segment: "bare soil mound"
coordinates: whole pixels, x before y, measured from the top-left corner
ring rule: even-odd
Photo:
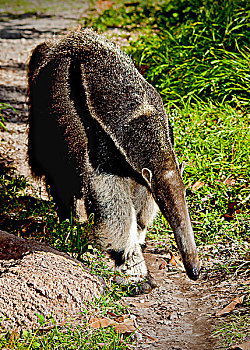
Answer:
[[[31,241],[25,240],[3,231],[0,231],[0,314],[0,318],[4,318],[0,327],[7,329],[30,329],[39,326],[39,321],[37,315],[43,315],[47,318],[51,317],[59,324],[76,317],[81,321],[82,314],[86,309],[89,301],[93,301],[94,298],[100,297],[104,290],[104,284],[101,279],[91,274],[83,265],[66,254],[58,251],[42,243],[33,240]]]

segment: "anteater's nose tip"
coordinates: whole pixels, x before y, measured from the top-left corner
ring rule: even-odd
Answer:
[[[192,268],[186,269],[187,274],[189,278],[195,281],[199,278],[200,268],[198,267],[194,267]]]

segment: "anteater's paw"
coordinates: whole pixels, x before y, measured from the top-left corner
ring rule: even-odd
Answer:
[[[131,276],[130,276],[122,274],[116,276],[115,281],[116,283],[120,285],[122,289],[127,291],[130,295],[134,296],[142,294],[146,294],[150,293],[153,289],[157,287],[157,285],[155,281],[152,276],[148,274],[144,279],[138,278],[137,279],[134,275],[132,279],[131,280]]]
[[[123,260],[122,262],[119,266],[116,259],[116,272],[120,272],[120,276],[117,276],[117,282],[120,284],[134,284],[140,282],[144,280],[148,273],[144,258],[142,254],[142,252],[139,245],[137,247],[137,245],[123,254]]]
[[[146,265],[140,248],[136,246],[136,248],[130,251],[126,256],[126,260],[120,266],[116,266],[116,270],[118,273],[115,279],[115,282],[123,286],[133,295],[137,295],[147,293],[151,293],[152,289],[156,287],[156,283],[150,274],[148,273]]]
[[[148,274],[144,280],[145,281],[139,282],[136,284],[131,285],[130,290],[131,295],[135,296],[138,295],[143,294],[147,294],[151,292],[152,290],[153,289],[157,287],[157,285],[153,277],[148,273]]]
[[[117,273],[116,280],[115,278],[116,283],[126,285],[137,284],[135,283],[142,282],[146,277],[148,272],[147,271],[146,265],[144,259],[136,262],[132,265],[127,261],[123,264],[116,267],[116,271]]]

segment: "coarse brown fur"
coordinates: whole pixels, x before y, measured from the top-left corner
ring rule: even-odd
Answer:
[[[162,192],[167,184],[175,186],[175,191],[181,195],[176,199],[185,206],[184,189],[178,164],[172,146],[172,132],[160,96],[151,85],[147,83],[134,66],[130,58],[115,45],[103,37],[90,30],[85,30],[80,32],[73,32],[58,41],[41,44],[34,50],[29,65],[29,130],[28,153],[30,166],[35,176],[44,175],[58,208],[59,215],[63,218],[68,217],[72,209],[78,219],[84,221],[90,213],[94,213],[94,229],[100,246],[104,249],[110,251],[116,260],[117,269],[125,271],[130,282],[136,282],[144,279],[147,275],[147,270],[140,247],[143,243],[147,227],[151,224],[156,212],[156,202],[168,212],[165,201],[162,205]],[[181,220],[178,210],[173,203],[173,225],[179,233],[180,220],[185,221],[189,220],[187,212]],[[164,175],[166,170],[175,174],[172,182]],[[191,250],[186,249],[187,253],[194,254],[193,241]],[[172,198],[168,193],[167,199]]]

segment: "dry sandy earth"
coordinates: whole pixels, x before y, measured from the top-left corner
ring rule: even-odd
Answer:
[[[240,285],[239,281],[220,281],[220,277],[213,272],[209,274],[202,272],[199,282],[192,282],[184,274],[172,269],[167,263],[166,252],[160,252],[153,246],[146,249],[146,260],[151,271],[158,283],[158,287],[150,294],[126,299],[126,303],[132,305],[132,312],[135,316],[143,336],[139,342],[138,349],[155,349],[206,350],[223,348],[218,339],[212,337],[212,332],[214,325],[218,324],[219,320],[213,316],[216,310],[220,309],[231,301],[233,297],[238,296]],[[19,16],[19,18],[14,19],[2,16],[0,24],[0,100],[13,106],[18,112],[14,112],[10,109],[5,112],[8,132],[1,132],[0,154],[11,161],[16,168],[18,173],[27,176],[35,187],[37,193],[41,192],[43,197],[46,198],[44,183],[38,183],[32,179],[26,160],[27,130],[27,107],[26,100],[27,86],[26,75],[27,63],[32,49],[38,44],[57,35],[61,34],[68,28],[74,28],[78,27],[77,20],[87,9],[87,4],[81,1],[82,9],[71,13],[58,11],[56,16],[50,17]]]

